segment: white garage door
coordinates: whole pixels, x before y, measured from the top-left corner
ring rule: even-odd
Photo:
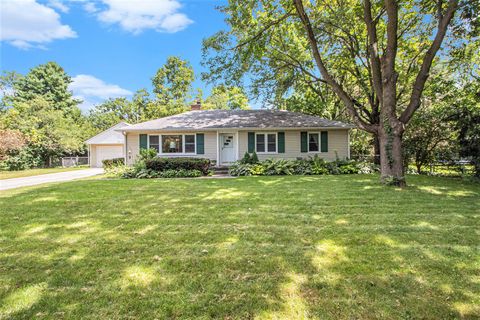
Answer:
[[[124,157],[123,152],[123,147],[124,146],[121,145],[117,146],[96,146],[96,167],[102,167],[102,160],[109,159],[120,158]]]

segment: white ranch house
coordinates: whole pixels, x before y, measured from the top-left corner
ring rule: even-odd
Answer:
[[[314,116],[294,112],[262,109],[264,110],[196,110],[132,125],[122,122],[88,140],[90,163],[92,167],[102,167],[102,160],[123,157],[128,165],[132,165],[142,148],[154,148],[160,157],[191,157],[208,158],[218,166],[228,165],[242,158],[245,152],[256,152],[260,160],[271,158],[295,159],[308,157],[316,154],[327,160],[350,158],[349,130],[354,126],[342,122],[328,120]]]

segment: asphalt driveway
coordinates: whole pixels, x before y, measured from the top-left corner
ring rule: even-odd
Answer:
[[[56,173],[45,174],[34,176],[19,178],[14,178],[10,179],[0,180],[0,190],[4,190],[36,185],[53,182],[61,182],[93,176],[104,173],[102,168],[90,168],[88,169],[71,171]]]

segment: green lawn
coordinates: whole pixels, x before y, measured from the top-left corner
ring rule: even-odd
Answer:
[[[0,171],[0,180],[13,178],[17,178],[26,177],[44,174],[61,172],[77,170],[88,168],[85,166],[78,166],[80,167],[75,167],[65,168],[61,167],[51,168],[42,168],[32,169],[17,171]]]
[[[234,179],[124,180],[87,180],[7,191],[0,195],[0,318],[75,319],[353,319],[421,319],[480,318],[480,185],[447,178],[412,176],[407,179],[411,186],[403,190],[380,186],[377,176],[349,176],[289,177],[246,177]]]

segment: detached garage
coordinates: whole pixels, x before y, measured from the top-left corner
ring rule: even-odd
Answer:
[[[91,167],[103,167],[102,160],[118,158],[125,158],[125,138],[121,131],[114,131],[119,128],[129,126],[129,123],[121,122],[110,128],[87,140],[86,143],[88,145],[89,155],[89,163]]]

